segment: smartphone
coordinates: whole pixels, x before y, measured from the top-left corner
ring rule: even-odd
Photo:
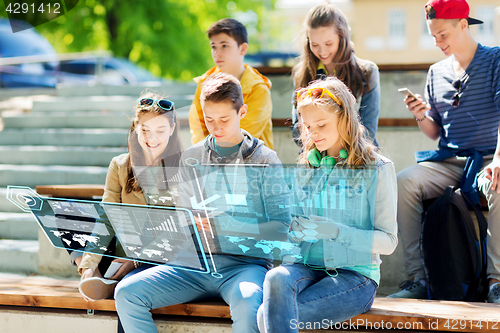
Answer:
[[[116,274],[116,273],[118,270],[122,265],[122,263],[120,262],[112,262],[110,266],[108,268],[103,277],[105,278],[109,278]]]
[[[405,87],[406,88],[402,88],[398,89],[398,92],[402,94],[402,95],[406,97],[410,97],[410,96],[416,99],[418,98],[409,90],[409,89]]]

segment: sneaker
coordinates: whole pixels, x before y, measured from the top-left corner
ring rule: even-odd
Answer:
[[[110,280],[97,277],[93,277],[86,279],[82,280],[79,285],[79,290],[82,295],[92,301],[96,301],[108,298],[112,296],[116,285],[118,281],[116,280]]]
[[[401,298],[422,299],[427,299],[428,297],[427,292],[427,288],[419,281],[415,282],[411,280],[407,280],[399,285],[399,291],[386,297],[393,298]]]
[[[493,284],[488,294],[488,300],[487,298],[488,303],[495,303],[500,304],[500,282],[496,282],[498,283]]]

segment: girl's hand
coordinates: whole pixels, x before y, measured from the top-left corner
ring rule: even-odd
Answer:
[[[87,269],[82,273],[81,277],[81,281],[92,277],[102,277],[100,274],[98,269],[96,270],[91,269]],[[91,300],[87,298],[82,295],[82,298],[87,302],[91,302]]]
[[[315,242],[321,239],[337,238],[339,231],[338,224],[331,219],[315,215],[311,215],[309,218],[305,217],[297,217],[291,222],[289,233],[293,241],[300,242],[300,241]]]
[[[289,228],[289,235],[292,240],[296,243],[299,243],[305,241],[309,241],[314,242],[318,240],[314,238],[309,239],[306,234],[305,235],[303,231],[307,229],[302,225],[307,223],[307,218],[303,217],[297,217],[292,220],[292,221]]]
[[[92,269],[87,269],[82,273],[81,277],[81,281],[91,277],[98,276],[94,274],[97,272]],[[100,275],[99,276],[100,278]]]
[[[310,217],[311,221],[316,223],[317,225],[318,226],[314,229],[319,233],[317,237],[321,239],[330,238],[334,239],[338,237],[339,231],[339,227],[337,223],[331,219],[324,217],[315,215],[311,215]]]
[[[114,280],[121,280],[121,279],[135,268],[134,263],[134,261],[123,259],[116,259],[112,261],[114,262],[118,262],[122,263],[121,267],[118,270],[114,275],[109,278],[109,279]]]

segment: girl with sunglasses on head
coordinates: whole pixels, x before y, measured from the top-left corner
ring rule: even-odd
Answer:
[[[284,256],[282,265],[273,269],[266,274],[263,290],[263,302],[258,312],[258,323],[260,332],[298,332],[299,328],[324,328],[323,324],[341,322],[369,310],[373,303],[380,278],[380,254],[391,255],[397,244],[396,201],[397,196],[395,170],[392,162],[378,154],[377,149],[364,135],[365,129],[358,121],[354,97],[346,85],[336,78],[313,81],[308,87],[297,90],[297,107],[303,150],[299,158],[294,194],[296,198],[296,216],[290,226],[289,237],[300,249],[301,256]],[[354,228],[352,204],[362,208],[359,222],[367,228]],[[353,264],[345,253],[364,253],[364,258]],[[361,177],[368,177],[372,182],[364,182],[364,187],[355,186]],[[339,202],[337,210],[334,205],[344,196],[344,209]],[[344,260],[347,264],[336,265]]]
[[[112,159],[107,175],[102,201],[107,202],[144,205],[155,202],[164,206],[174,206],[176,199],[175,191],[168,188],[167,179],[171,178],[177,169],[182,149],[177,129],[174,108],[174,103],[154,93],[146,93],[139,98],[137,104],[134,108],[134,118],[128,134],[128,153],[117,156]],[[147,266],[140,267],[133,261],[122,259],[115,259],[97,254],[86,252],[82,257],[76,258],[75,262],[78,266],[78,271],[81,275],[80,291],[86,300],[97,300],[110,297],[117,282],[134,269],[143,269]],[[100,235],[100,243],[109,243],[107,254],[118,258],[126,256],[122,248],[112,235],[105,241]],[[111,261],[121,264],[120,268],[108,279],[102,278]],[[145,183],[145,176],[158,180],[159,185]],[[154,195],[163,199],[150,201]],[[87,246],[86,251],[94,252]],[[143,187],[148,184],[147,192]]]
[[[350,28],[344,14],[334,5],[327,1],[310,10],[303,24],[303,51],[298,64],[293,68],[293,79],[295,87],[306,87],[312,80],[328,77],[337,77],[349,88],[356,98],[355,108],[361,119],[361,123],[368,129],[368,137],[377,145],[376,136],[380,106],[380,87],[378,67],[372,62],[358,58],[354,54],[354,48],[350,38]],[[293,127],[293,136],[296,143],[300,146],[300,135],[294,99],[294,107],[292,111]]]

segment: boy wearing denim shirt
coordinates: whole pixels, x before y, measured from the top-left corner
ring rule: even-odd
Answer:
[[[419,96],[406,98],[405,103],[425,135],[434,140],[439,139],[439,150],[419,152],[417,156],[418,164],[407,168],[398,173],[398,214],[397,218],[408,280],[401,284],[401,290],[389,296],[395,298],[427,298],[427,284],[419,246],[423,200],[437,198],[443,194],[447,186],[460,186],[462,191],[474,204],[478,204],[480,191],[487,198],[489,210],[487,245],[487,273],[490,286],[487,302],[500,304],[500,217],[498,208],[500,204],[500,143],[498,138],[500,118],[500,48],[484,46],[478,43],[471,34],[469,25],[484,23],[469,16],[469,6],[466,0],[429,0],[425,6],[428,30],[435,40],[436,45],[448,57],[430,66],[426,87],[426,102]]]
[[[201,104],[203,108],[205,122],[210,134],[205,140],[187,149],[181,157],[182,182],[193,181],[182,192],[184,206],[195,209],[203,198],[207,206],[214,207],[215,203],[209,198],[218,197],[220,202],[225,199],[232,210],[216,205],[232,223],[225,226],[226,236],[230,235],[229,225],[239,224],[240,229],[258,230],[253,238],[286,235],[290,221],[288,188],[284,181],[267,170],[272,165],[280,167],[281,163],[275,152],[264,146],[264,143],[240,128],[240,120],[246,116],[247,107],[243,102],[240,83],[233,76],[223,73],[218,73],[206,79],[201,92]],[[262,302],[262,286],[266,272],[270,267],[270,257],[254,255],[247,257],[256,251],[254,247],[248,252],[234,252],[234,248],[225,251],[223,247],[224,229],[218,225],[218,238],[211,238],[213,227],[209,225],[212,219],[195,217],[212,274],[185,271],[166,266],[154,267],[122,280],[116,288],[115,297],[117,310],[126,331],[139,332],[157,332],[150,313],[150,309],[220,296],[230,307],[234,332],[258,332],[256,317],[257,310]],[[227,166],[235,171],[224,176],[230,180],[216,182],[206,181],[201,193],[196,185],[204,179],[190,179],[194,166],[199,164],[223,168]],[[242,175],[248,176],[252,168],[261,170],[261,177],[253,178],[257,183],[250,184]],[[246,208],[246,215],[253,211],[257,217],[252,221],[241,222],[237,215]],[[219,196],[209,192],[215,188],[219,189]],[[218,245],[221,250],[216,253],[212,252]],[[282,189],[276,193],[277,183]]]

